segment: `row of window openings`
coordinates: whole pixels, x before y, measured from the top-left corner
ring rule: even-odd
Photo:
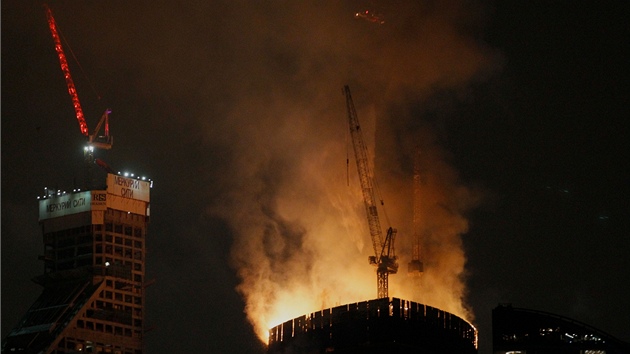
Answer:
[[[135,250],[131,248],[127,248],[116,246],[106,245],[103,250],[102,244],[97,244],[94,250],[96,254],[106,254],[130,259],[141,260],[143,259],[142,254],[142,250]],[[91,246],[83,246],[83,247],[64,249],[56,252],[56,260],[60,261],[66,259],[88,255],[92,254],[93,250]]]
[[[134,307],[134,305],[123,305],[115,303],[100,300],[96,300],[94,304],[96,309],[110,309],[118,311],[123,311],[128,314],[131,314],[136,317],[142,317],[142,307]],[[141,326],[142,323],[141,320],[136,319],[134,323],[135,326]]]
[[[105,261],[103,261],[103,257],[94,257],[94,263],[92,264],[92,258],[77,259],[77,266],[87,265],[94,265],[101,266],[103,265],[107,267],[110,265],[124,266],[126,268],[138,272],[142,272],[143,268],[142,262],[137,262],[125,261],[121,259],[114,259],[114,257],[105,257]],[[71,259],[64,262],[58,262],[57,265],[67,264],[74,265],[73,260],[75,259]],[[51,268],[55,263],[51,260],[47,260],[46,265]],[[59,259],[60,261],[64,259]]]
[[[131,337],[134,332],[136,337],[140,338],[141,334],[140,330],[133,330],[130,328],[126,328],[105,324],[98,322],[79,320],[77,320],[77,328],[92,330],[111,334]]]
[[[92,265],[91,259],[78,259],[64,262],[60,262],[56,264],[56,268],[54,263],[47,263],[45,272],[48,273],[56,270],[57,271],[72,269],[84,266]],[[132,279],[133,276],[133,281],[138,283],[142,283],[143,279],[142,274],[132,273],[134,274],[129,274],[124,278]],[[138,263],[134,263],[134,268],[141,272],[142,265]],[[97,261],[96,264],[103,264]]]
[[[66,353],[68,348],[74,352],[80,352],[100,354],[143,354],[141,349],[122,348],[119,346],[114,347],[109,344],[97,343],[90,341],[77,340],[73,338],[64,338],[59,343],[57,348],[60,353]]]
[[[103,265],[107,267],[112,264],[124,264],[130,266],[130,268],[133,263],[133,270],[138,272],[142,272],[142,263],[138,262],[131,262],[119,260],[111,257],[105,257],[105,262],[103,262],[103,257],[96,257],[93,264],[92,262],[92,258],[62,258],[58,259],[56,263],[55,261],[51,259],[46,262],[46,268],[55,268],[55,264],[57,270],[70,269],[76,267],[80,267],[92,265]],[[142,262],[142,257],[139,257],[135,259]]]
[[[118,260],[110,257],[106,257],[104,263],[102,257],[95,257],[95,265],[103,265],[106,267],[101,269],[106,271],[106,273],[101,275],[110,275],[116,277],[120,277],[131,280],[133,275],[133,281],[142,283],[142,274],[138,274],[134,272],[142,272],[142,263]],[[111,287],[111,281],[107,280],[107,286]]]
[[[92,265],[92,258],[84,258],[82,259],[72,259],[62,262],[57,263],[51,262],[46,262],[46,272],[50,272],[54,270],[59,271],[71,269]]]
[[[133,271],[142,272],[142,263],[138,262],[126,261],[121,259],[117,259],[110,257],[105,257],[103,262],[103,257],[95,257],[95,265],[104,265],[106,268],[112,265],[119,269],[124,269],[130,271],[133,267]]]
[[[128,236],[141,237],[142,237],[142,228],[136,227],[137,228],[133,228],[130,226],[124,226],[121,224],[106,223],[105,226],[105,231],[114,232],[119,234],[123,234]]]
[[[117,210],[109,209],[108,209],[106,213],[106,215],[111,216],[116,220],[120,220],[120,219],[136,221],[144,222],[149,219],[143,215],[127,212],[122,212]]]
[[[48,233],[43,236],[48,237],[52,237],[56,238],[60,241],[64,241],[68,239],[73,239],[77,235],[84,234],[78,237],[80,239],[93,233],[97,233],[103,230],[103,225],[98,224],[94,225],[85,225],[73,228]],[[139,227],[125,226],[122,224],[105,223],[105,230],[108,231],[117,233],[141,238],[143,234],[143,228]]]
[[[133,296],[128,294],[124,294],[120,292],[104,291],[100,294],[101,298],[119,301],[123,301],[126,303],[138,305],[142,305],[142,297],[140,296]]]
[[[106,281],[106,288],[111,288],[116,290],[120,290],[127,291],[134,294],[141,295],[142,293],[142,287],[136,286],[133,284],[123,281],[117,281],[113,282],[112,280],[108,279]],[[99,296],[104,297],[103,292],[101,292]]]
[[[140,249],[136,249],[119,246],[105,245],[105,248],[102,244],[97,244],[95,248],[95,254],[104,254],[113,255],[126,258],[138,260],[142,260],[142,255],[143,251]],[[79,252],[77,249],[77,253]]]
[[[44,235],[45,236],[55,236],[60,239],[69,236],[73,236],[79,234],[91,233],[94,230],[102,230],[102,225],[84,225],[78,227],[60,230],[61,231],[51,232]],[[94,228],[91,227],[94,226]]]
[[[103,238],[103,234],[95,234],[93,238],[91,233],[86,235],[83,235],[75,239],[74,237],[61,239],[57,240],[56,247],[50,241],[46,246],[47,248],[58,248],[71,247],[76,245],[91,244],[93,239],[98,242],[105,240],[105,242],[113,243],[127,246],[131,247],[132,245],[136,248],[142,248],[142,241],[138,240],[134,240],[129,238],[124,238],[121,236],[115,236],[115,237],[111,234],[105,234]]]
[[[142,241],[138,240],[134,240],[130,238],[119,236],[115,236],[115,237],[111,234],[106,233],[104,238],[106,242],[118,244],[122,245],[124,241],[125,246],[132,246],[132,240],[135,248],[142,248]],[[95,237],[95,241],[103,241],[103,235],[101,234],[96,234]]]

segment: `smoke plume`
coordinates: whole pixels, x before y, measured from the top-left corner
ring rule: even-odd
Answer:
[[[343,84],[349,84],[386,204],[387,216],[381,212],[381,223],[387,227],[388,221],[399,230],[397,252],[401,257],[399,274],[390,277],[390,295],[422,302],[470,319],[473,315],[465,308],[464,255],[461,236],[468,229],[464,213],[471,206],[473,193],[459,182],[457,174],[432,136],[432,126],[422,123],[422,110],[411,110],[437,90],[462,88],[492,66],[491,56],[473,35],[483,12],[469,2],[425,2],[408,1],[375,8],[386,22],[382,25],[355,18],[354,13],[366,9],[364,4],[315,3],[260,3],[245,7],[239,15],[247,20],[218,29],[217,41],[226,49],[221,55],[230,62],[223,69],[241,81],[224,86],[225,103],[213,102],[220,118],[207,126],[207,137],[222,150],[221,177],[218,181],[219,198],[208,208],[211,214],[226,219],[236,236],[231,260],[241,280],[238,290],[245,299],[247,316],[264,342],[270,327],[297,316],[326,307],[376,298],[376,269],[367,264],[372,248],[348,131]],[[413,158],[417,146],[422,150],[426,179],[423,230],[427,231],[421,248],[426,272],[418,282],[405,275],[411,252]],[[349,151],[350,166],[345,163]]]

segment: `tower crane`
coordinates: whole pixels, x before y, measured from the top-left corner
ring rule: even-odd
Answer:
[[[92,134],[90,134],[79,99],[78,95],[61,42],[57,27],[56,22],[49,7],[45,5],[47,20],[55,46],[55,50],[58,56],[60,64],[75,111],[81,134],[87,138],[87,144],[84,148],[84,154],[85,160],[88,166],[88,190],[90,187],[91,181],[90,170],[95,161],[93,153],[95,148],[108,150],[112,148],[113,138],[109,133],[109,114],[112,111],[108,109],[104,112]],[[104,124],[104,136],[99,133]]]
[[[422,216],[421,213],[421,205],[422,201],[421,199],[422,189],[426,182],[421,166],[421,154],[419,148],[416,152],[414,164],[413,191],[414,189],[413,204],[413,215],[414,237],[412,249],[412,259],[408,264],[408,275],[417,277],[421,276],[424,270],[423,264],[421,260],[421,229],[420,225]]]
[[[349,87],[346,85],[344,89],[349,120],[349,128],[352,139],[355,156],[368,222],[373,247],[374,255],[369,257],[369,263],[376,266],[377,280],[377,292],[378,298],[383,298],[388,297],[388,282],[389,274],[393,274],[397,273],[399,267],[395,253],[394,243],[397,230],[391,227],[388,228],[384,240],[382,236],[382,231],[377,211],[376,199],[374,193],[374,185],[373,176],[368,163],[367,152],[367,148],[364,142],[357,115],[351,95]]]

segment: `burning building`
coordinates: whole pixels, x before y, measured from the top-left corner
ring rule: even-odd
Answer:
[[[147,230],[150,215],[149,200],[151,181],[144,178],[132,178],[108,173],[106,190],[76,190],[71,193],[49,190],[39,201],[39,219],[43,235],[44,254],[40,258],[44,263],[44,273],[32,280],[43,287],[42,293],[2,343],[2,352],[41,353],[73,353],[78,352],[124,354],[140,354],[144,352],[143,347],[145,288],[145,261]]]
[[[395,298],[383,298],[343,305],[311,313],[285,322],[271,329],[269,333],[268,353],[325,353],[329,352],[342,353],[418,353],[477,353],[477,331],[471,324],[459,317],[452,314],[427,305]]]

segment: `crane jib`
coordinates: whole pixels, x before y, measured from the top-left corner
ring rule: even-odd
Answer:
[[[376,200],[374,193],[372,178],[373,175],[369,168],[367,153],[367,149],[362,136],[360,126],[348,86],[346,86],[344,92],[345,92],[349,118],[349,124],[357,166],[363,196],[368,220],[369,227],[373,245],[373,250],[376,257],[378,257],[379,252],[383,245],[381,228],[376,207]]]
[[[378,298],[388,297],[388,275],[397,273],[398,267],[396,260],[394,244],[396,230],[390,227],[387,232],[385,240],[383,242],[381,228],[376,205],[376,199],[374,195],[374,182],[372,181],[373,175],[369,168],[367,153],[367,148],[363,140],[356,112],[348,86],[344,86],[349,120],[349,129],[351,134],[362,192],[374,251],[374,256],[369,256],[369,263],[377,266],[377,292]]]
[[[70,72],[69,67],[61,42],[57,29],[56,23],[50,9],[45,5],[49,27],[55,44],[55,50],[59,58],[60,64],[68,89],[69,94],[70,94],[82,135],[87,136],[89,135],[87,123],[85,119],[75,86]]]

